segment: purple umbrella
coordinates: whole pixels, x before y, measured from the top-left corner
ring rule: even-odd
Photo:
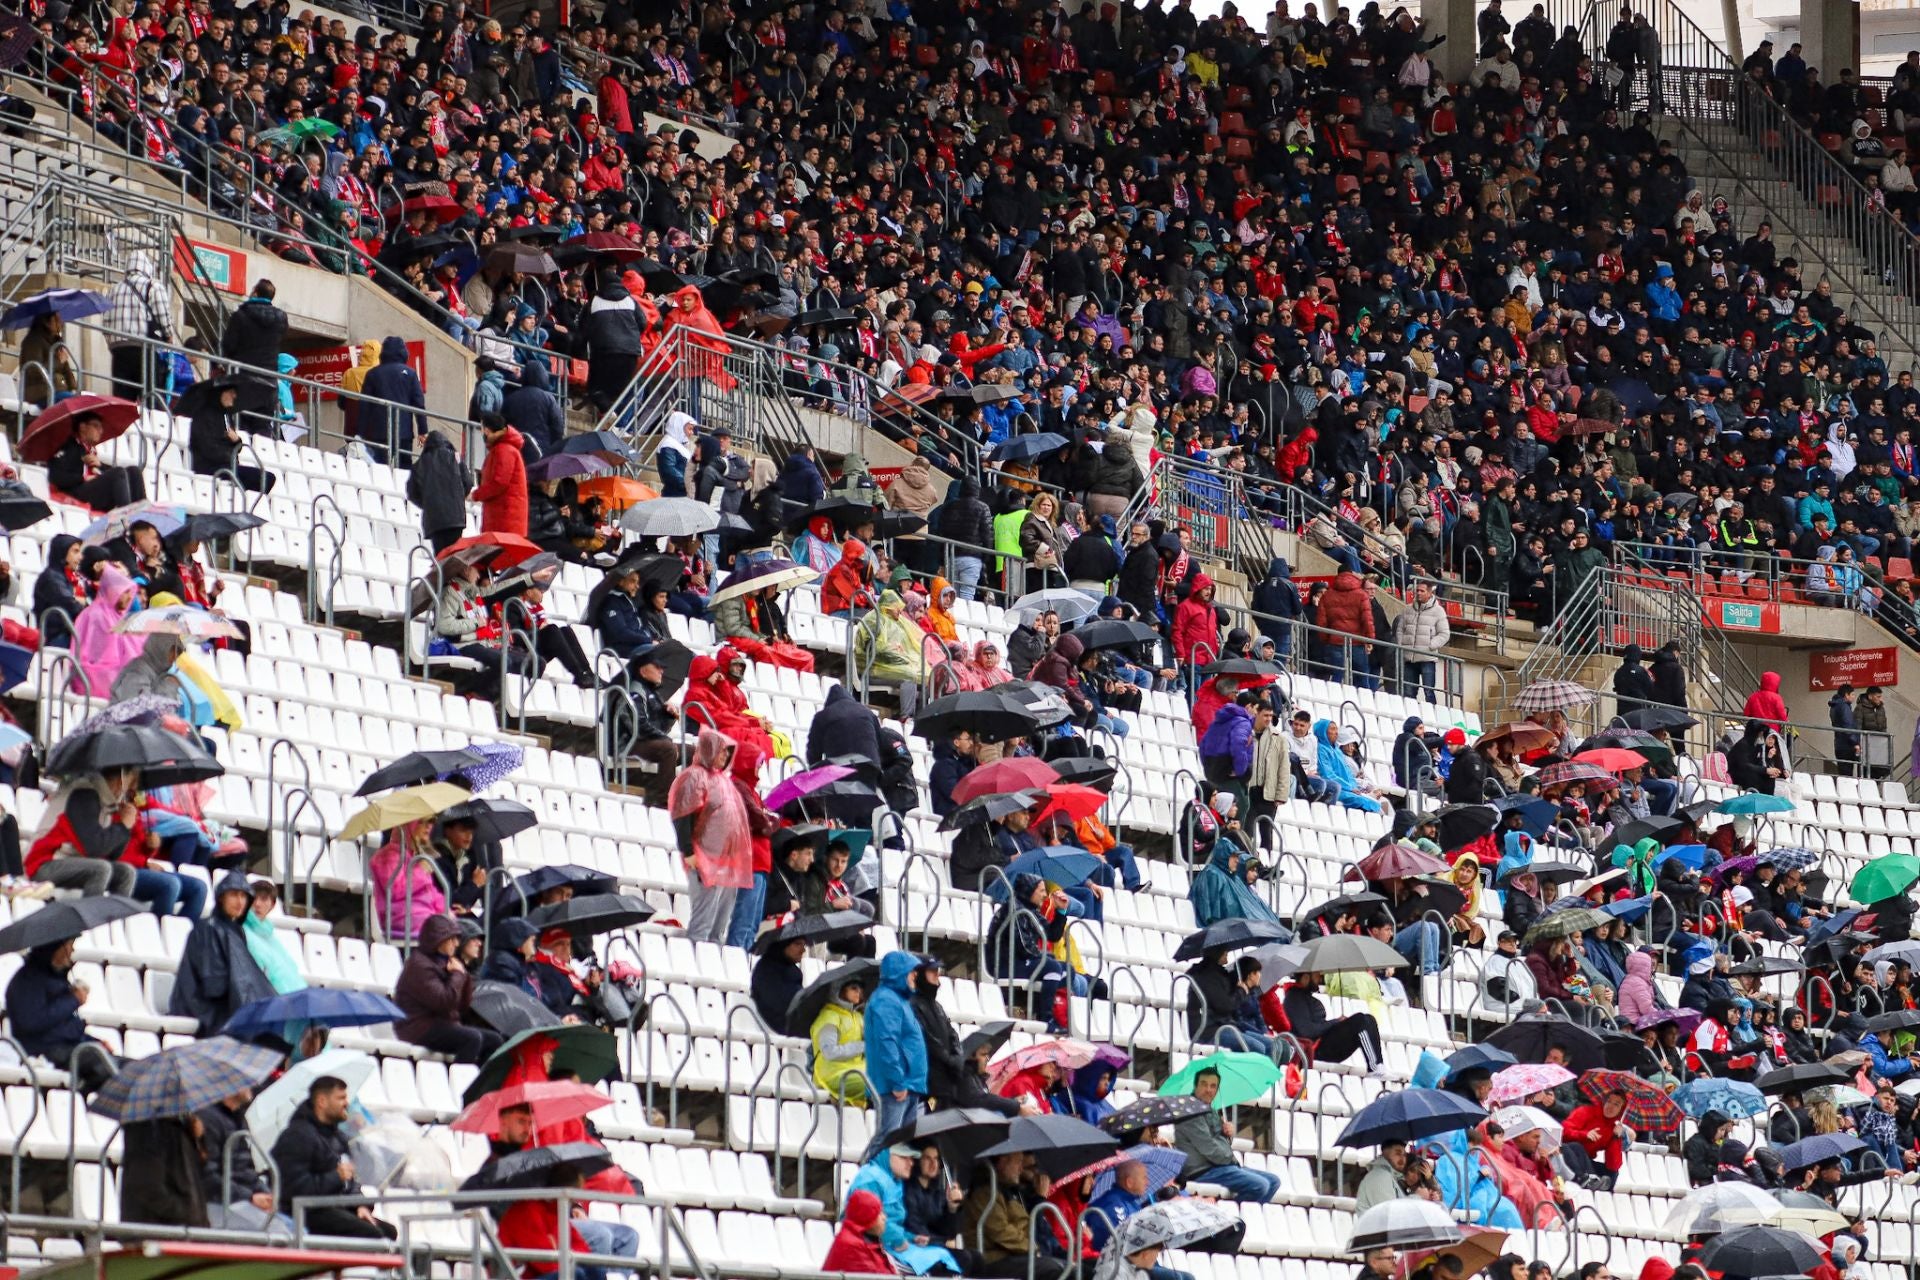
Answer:
[[[602,475],[610,473],[613,469],[610,463],[596,455],[559,453],[547,455],[526,466],[525,470],[528,480],[536,483],[564,478]]]
[[[1654,1011],[1635,1022],[1635,1030],[1644,1030],[1669,1023],[1676,1025],[1683,1039],[1693,1033],[1704,1019],[1704,1015],[1697,1010],[1687,1009],[1668,1009]]]
[[[1150,1176],[1146,1196],[1151,1197],[1174,1180],[1179,1174],[1185,1163],[1184,1154],[1175,1148],[1161,1147],[1142,1143],[1118,1153],[1127,1160],[1136,1161],[1145,1165]],[[1110,1169],[1097,1174],[1089,1200],[1096,1199],[1112,1186],[1115,1179],[1115,1169]]]
[[[1724,883],[1725,878],[1733,873],[1752,874],[1757,866],[1757,858],[1751,854],[1724,861],[1708,871],[1706,875],[1717,882]]]
[[[777,784],[765,798],[766,808],[777,810],[786,805],[805,798],[824,787],[855,775],[856,769],[839,765],[823,765],[794,775]]]
[[[517,770],[523,762],[524,754],[520,747],[501,742],[470,742],[466,749],[481,755],[481,761],[460,771],[468,780],[475,793],[483,790]]]
[[[110,725],[137,723],[149,724],[169,716],[181,717],[181,706],[178,698],[157,694],[141,694],[108,707],[90,717],[77,728],[76,733],[89,733]]]

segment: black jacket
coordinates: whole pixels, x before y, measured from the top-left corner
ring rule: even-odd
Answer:
[[[1484,754],[1469,748],[1457,753],[1450,768],[1445,790],[1448,801],[1455,803],[1483,803],[1485,799],[1484,790],[1489,773]]]
[[[883,766],[878,717],[841,685],[836,683],[830,690],[822,708],[813,718],[809,726],[806,753],[809,765],[819,764],[831,757],[854,755],[871,762],[876,780]]]
[[[406,452],[411,452],[413,439],[426,428],[420,412],[425,409],[424,391],[418,376],[407,363],[408,354],[405,339],[389,335],[382,342],[378,364],[365,375],[361,393],[370,399],[359,403],[355,432],[359,438],[384,446],[390,445]],[[372,401],[390,402],[386,406]]]
[[[420,523],[423,533],[430,535],[440,531],[464,529],[466,522],[466,498],[473,488],[471,469],[458,457],[450,440],[439,431],[428,431],[426,443],[415,459],[407,480],[407,499],[421,511]]]
[[[947,500],[938,510],[938,521],[932,531],[941,537],[973,547],[990,549],[994,546],[991,510],[980,498],[978,482],[971,478],[960,478],[950,486]]]
[[[958,1037],[946,1012],[937,1001],[935,989],[926,985],[916,986],[910,1003],[921,1027],[926,1053],[927,1096],[942,1106],[957,1105],[956,1097],[964,1072]]]
[[[220,1101],[195,1113],[202,1123],[203,1133],[200,1146],[203,1156],[200,1172],[202,1194],[208,1204],[228,1205],[242,1201],[257,1193],[271,1189],[268,1177],[255,1166],[252,1146],[245,1142],[235,1142],[232,1147],[230,1181],[223,1182],[224,1153],[231,1135],[247,1127],[244,1115],[230,1110]]]
[[[358,1183],[341,1178],[338,1167],[341,1159],[350,1157],[348,1140],[337,1125],[321,1125],[316,1118],[310,1100],[301,1103],[271,1149],[271,1155],[281,1177],[281,1209],[291,1213],[292,1202],[298,1197],[339,1196],[358,1194]]]
[[[1144,486],[1145,481],[1131,448],[1109,441],[1094,464],[1085,489],[1090,494],[1130,498]]]
[[[559,448],[565,436],[565,420],[553,393],[547,368],[538,360],[523,366],[521,385],[505,397],[502,408],[503,418],[537,446],[541,457]]]
[[[1007,645],[1007,668],[1017,678],[1024,679],[1029,678],[1034,668],[1046,653],[1047,645],[1034,628],[1022,623],[1010,635]]]
[[[960,756],[948,740],[938,740],[932,750],[933,762],[929,777],[929,789],[933,814],[944,817],[958,807],[951,797],[952,791],[975,766],[973,758]]]
[[[1613,676],[1613,688],[1618,700],[1618,711],[1623,715],[1647,706],[1658,698],[1653,676],[1641,665],[1642,653],[1638,645],[1628,645],[1623,652],[1622,663]]]
[[[33,622],[42,631],[42,643],[49,648],[67,648],[71,639],[71,623],[84,607],[75,595],[72,583],[66,575],[64,563],[69,548],[80,543],[80,539],[70,534],[57,534],[48,542],[46,566],[35,578],[32,600]],[[65,615],[65,620],[53,613],[57,610]]]
[[[616,283],[601,290],[593,301],[587,318],[585,336],[590,359],[612,358],[631,359],[640,355],[644,317],[624,287]]]
[[[275,370],[288,326],[288,315],[266,298],[250,297],[236,309],[226,322],[221,341],[221,355],[228,360],[266,370]],[[249,408],[258,407],[247,403],[243,392],[242,405]]]
[[[1667,706],[1682,707],[1687,706],[1686,679],[1675,646],[1669,643],[1657,651],[1652,662],[1650,674],[1653,688],[1653,696],[1656,701]]]
[[[48,464],[48,478],[51,488],[63,494],[72,495],[87,482],[84,447],[76,439],[70,441],[54,454]]]
[[[1210,960],[1204,960],[1185,971],[1192,982],[1187,1001],[1188,1030],[1196,1040],[1210,1040],[1220,1027],[1234,1024],[1241,994],[1233,971]]]
[[[275,993],[268,979],[250,954],[241,924],[220,915],[217,911],[197,922],[187,940],[178,970],[168,1012],[173,1015],[196,1018],[199,1036],[215,1034],[240,1007],[253,1001],[272,997]],[[227,880],[245,879],[231,876],[215,885],[215,903]]]
[[[8,1026],[28,1054],[44,1057],[61,1069],[67,1068],[74,1048],[91,1039],[79,1011],[82,1005],[72,989],[70,976],[51,967],[51,956],[56,947],[36,947],[6,986],[5,1003]]]
[[[233,470],[237,465],[241,446],[227,437],[230,421],[235,430],[239,429],[238,417],[215,405],[203,409],[190,419],[188,449],[191,469],[197,474],[212,475],[224,470]]]
[[[1253,588],[1252,606],[1260,632],[1280,644],[1289,640],[1282,620],[1292,620],[1301,617],[1302,605],[1299,590],[1292,580],[1290,566],[1286,558],[1276,557],[1271,561],[1267,577]]]
[[[804,978],[799,965],[789,960],[777,948],[761,958],[756,964],[750,979],[750,993],[756,1009],[775,1034],[792,1034],[787,1022],[787,1015],[794,999],[803,988]],[[804,1029],[797,1034],[806,1035]]]
[[[1098,533],[1087,533],[1076,538],[1069,545],[1062,559],[1062,568],[1070,580],[1107,583],[1120,572],[1121,562],[1109,539]]]
[[[198,1227],[208,1226],[207,1203],[200,1180],[202,1161],[186,1116],[132,1122],[123,1127],[123,1177],[120,1208],[122,1221]]]
[[[1119,572],[1116,593],[1122,600],[1134,608],[1142,619],[1153,617],[1155,612],[1160,556],[1151,541],[1129,548]]]

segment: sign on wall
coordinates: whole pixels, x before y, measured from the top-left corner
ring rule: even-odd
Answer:
[[[360,344],[314,348],[294,353],[299,360],[296,376],[332,387],[339,387],[345,372],[354,365]],[[418,340],[407,340],[408,363],[420,379],[423,392],[426,388],[425,343]],[[321,392],[321,400],[331,401],[339,398],[330,392]]]
[[[1725,629],[1776,634],[1781,631],[1780,607],[1776,602],[1714,598],[1707,601],[1704,608],[1704,619],[1707,625]]]
[[[244,252],[201,241],[183,241],[177,238],[174,242],[175,268],[178,273],[191,277],[197,268],[200,275],[219,290],[242,296],[247,292],[246,273],[246,256]],[[186,255],[190,247],[192,255],[190,260]]]
[[[1898,650],[1891,647],[1884,647],[1813,653],[1809,659],[1809,690],[1833,690],[1846,683],[1860,689],[1871,686],[1894,687],[1898,682]]]

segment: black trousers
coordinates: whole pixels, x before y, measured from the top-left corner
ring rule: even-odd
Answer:
[[[428,1029],[417,1043],[434,1052],[452,1054],[459,1063],[479,1064],[501,1046],[504,1037],[489,1029],[448,1023],[436,1025]]]
[[[629,753],[640,760],[657,766],[657,772],[638,772],[638,784],[642,789],[648,804],[657,808],[667,808],[669,790],[679,767],[679,751],[670,738],[656,738],[635,742]]]
[[[82,484],[66,495],[99,510],[111,510],[136,502],[145,501],[147,494],[143,476],[137,468],[115,466],[103,469],[97,477]]]
[[[157,373],[149,374],[152,365],[149,348],[136,345],[119,345],[110,347],[110,371],[113,383],[113,393],[117,396],[138,402],[146,389],[163,390]]]
[[[316,1235],[370,1239],[397,1239],[398,1231],[394,1226],[379,1220],[368,1221],[347,1208],[330,1206],[310,1209],[306,1212],[305,1221],[308,1231]]]
[[[454,527],[440,530],[429,531],[426,535],[429,543],[436,555],[461,538],[464,534],[464,527]]]
[[[1382,1064],[1381,1036],[1377,1022],[1370,1013],[1355,1013],[1329,1025],[1316,1044],[1313,1055],[1316,1061],[1344,1061],[1358,1050],[1368,1070],[1376,1070]]]
[[[544,625],[535,634],[537,652],[542,665],[556,659],[576,680],[592,678],[592,666],[577,637],[569,627],[557,625]]]

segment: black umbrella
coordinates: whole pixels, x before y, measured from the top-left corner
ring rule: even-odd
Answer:
[[[1010,793],[998,793],[978,797],[958,807],[940,822],[938,829],[949,831],[998,819],[1041,803],[1047,798],[1045,791],[1036,789]]]
[[[1628,725],[1645,733],[1663,729],[1673,733],[1698,726],[1699,721],[1678,709],[1664,706],[1642,707],[1626,714],[1621,719]]]
[[[836,529],[849,528],[873,517],[877,501],[867,501],[844,494],[833,494],[810,506],[800,508],[783,523],[787,532],[796,534],[804,531],[814,518],[825,515],[833,520]]]
[[[1056,1114],[1015,1117],[1005,1138],[980,1152],[981,1159],[992,1159],[1002,1155],[1031,1154],[1042,1170],[1052,1176],[1060,1176],[1108,1155],[1118,1147],[1118,1139],[1076,1116]]]
[[[1283,925],[1241,918],[1229,918],[1210,925],[1186,936],[1171,957],[1177,961],[1198,959],[1207,954],[1261,945],[1269,942],[1287,943],[1293,940],[1293,933]]]
[[[1278,663],[1245,658],[1230,658],[1200,667],[1199,674],[1203,676],[1233,675],[1242,676],[1278,676],[1284,672]]]
[[[224,774],[224,767],[197,744],[156,724],[120,723],[71,734],[54,747],[44,767],[48,773],[61,777],[123,769],[138,769],[143,787],[166,786],[209,779]]]
[[[1068,757],[1047,761],[1059,772],[1061,782],[1088,786],[1103,790],[1109,789],[1117,777],[1118,767],[1114,761],[1094,756]]]
[[[878,960],[861,958],[827,971],[795,996],[788,1008],[786,1025],[794,1035],[809,1036],[812,1024],[829,1001],[848,983],[860,982],[867,991],[872,990],[879,971]]]
[[[247,512],[207,512],[189,516],[181,531],[186,540],[197,542],[214,542],[229,538],[241,532],[264,526],[266,522],[263,517]]]
[[[511,228],[501,233],[500,239],[518,242],[540,242],[557,243],[565,234],[564,228],[550,225],[535,223],[520,227]]]
[[[672,698],[687,679],[694,655],[691,649],[678,640],[667,640],[635,652],[634,660],[644,659],[660,667],[663,675],[656,695],[664,701]]]
[[[1097,1125],[1100,1129],[1122,1140],[1148,1129],[1181,1122],[1208,1113],[1212,1107],[1190,1094],[1175,1096],[1147,1095],[1103,1118]]]
[[[1803,965],[1783,956],[1760,956],[1756,955],[1735,963],[1727,971],[1730,976],[1753,976],[1764,977],[1801,972]]]
[[[593,430],[568,437],[561,446],[560,453],[574,455],[596,455],[616,464],[635,460],[637,456],[621,437],[611,431]]]
[[[793,324],[801,328],[841,328],[858,327],[861,312],[850,308],[822,308],[802,312],[794,317]]]
[[[961,1055],[963,1060],[972,1058],[983,1048],[987,1048],[989,1060],[1008,1042],[1015,1027],[1012,1021],[1001,1020],[985,1023],[964,1038],[961,1044]]]
[[[1006,681],[991,691],[1010,699],[1035,719],[1037,728],[1044,729],[1055,727],[1071,718],[1072,711],[1059,689],[1029,680]]]
[[[538,276],[556,275],[561,268],[546,251],[538,246],[522,243],[497,244],[489,254],[484,265],[487,270],[503,270]]]
[[[797,916],[777,928],[765,931],[756,939],[753,950],[762,955],[796,940],[813,945],[859,936],[873,926],[872,918],[858,911],[830,911],[821,914]],[[831,831],[822,826],[821,832]]]
[[[1898,1009],[1878,1014],[1865,1020],[1864,1026],[1867,1033],[1892,1032],[1912,1030],[1920,1027],[1920,1010]]]
[[[797,814],[805,818],[809,806],[824,800],[838,799],[870,802],[876,806],[881,802],[879,794],[872,784],[858,778],[849,777],[828,783],[811,791],[807,795],[793,798],[782,805],[778,811],[783,814]]]
[[[927,523],[924,517],[907,512],[885,511],[876,516],[874,537],[877,542],[917,533],[924,529]]]
[[[1303,918],[1312,919],[1323,917],[1335,917],[1350,912],[1356,915],[1364,915],[1372,908],[1386,905],[1387,899],[1381,894],[1370,892],[1356,892],[1335,897],[1306,912]]]
[[[174,400],[170,410],[173,415],[190,418],[206,410],[218,407],[221,394],[227,390],[240,390],[240,381],[233,377],[220,377],[196,381],[179,394]]]
[[[12,954],[77,938],[92,928],[147,911],[147,904],[122,894],[56,900],[28,913],[0,931],[0,954]]]
[[[921,1148],[930,1145],[937,1146],[949,1171],[958,1177],[970,1170],[984,1149],[1005,1139],[1013,1119],[996,1111],[978,1107],[950,1107],[922,1114],[914,1120],[889,1132],[881,1142],[883,1148],[902,1143]]]
[[[640,277],[647,290],[655,294],[670,294],[682,289],[698,277],[692,277],[675,270],[653,259],[642,259],[631,267]]]
[[[1811,1240],[1794,1230],[1754,1225],[1724,1231],[1706,1244],[1697,1261],[1705,1269],[1732,1277],[1757,1277],[1779,1275],[1805,1275],[1823,1262],[1820,1251]]]
[[[1083,622],[1070,633],[1080,640],[1084,651],[1088,652],[1134,644],[1150,643],[1158,639],[1158,632],[1144,624],[1124,619],[1102,618]]]
[[[563,928],[575,936],[608,933],[645,923],[657,913],[642,897],[613,893],[581,896],[538,908],[527,915],[527,922],[543,932],[550,928]]]
[[[797,823],[782,828],[774,832],[771,838],[771,852],[774,859],[779,859],[796,844],[804,843],[811,845],[817,858],[824,854],[837,829],[821,824]]]
[[[613,1166],[613,1157],[607,1149],[595,1143],[582,1141],[527,1148],[487,1162],[459,1187],[462,1192],[545,1188],[554,1185],[556,1175],[590,1176]]]
[[[545,865],[517,878],[507,890],[496,895],[494,911],[500,914],[518,914],[529,907],[538,896],[553,889],[571,885],[575,896],[614,893],[617,885],[616,878],[591,868],[568,863]]]
[[[475,839],[482,842],[500,842],[538,826],[538,816],[530,807],[515,801],[495,798],[477,798],[449,808],[441,816],[441,821],[470,820],[475,824]]]
[[[560,1024],[560,1017],[518,985],[483,979],[475,983],[469,1008],[472,1015],[505,1037]]]
[[[1500,821],[1500,812],[1489,804],[1449,804],[1432,815],[1438,826],[1440,848],[1447,850],[1457,849],[1493,831]]]
[[[948,736],[960,729],[967,729],[977,738],[998,742],[1025,736],[1038,729],[1040,717],[1015,698],[996,689],[964,692],[935,699],[925,704],[914,717],[913,734],[931,739]]]
[[[457,773],[480,763],[486,757],[472,748],[410,752],[368,775],[356,792],[355,796],[366,796],[378,791],[415,785],[436,780],[445,775]]]
[[[34,495],[24,483],[17,481],[0,482],[0,529],[10,532],[25,529],[51,516],[52,510],[48,503]]]
[[[1658,815],[1632,822],[1618,829],[1612,838],[1617,843],[1633,846],[1642,839],[1651,838],[1664,842],[1684,829],[1687,823],[1678,818]]]

